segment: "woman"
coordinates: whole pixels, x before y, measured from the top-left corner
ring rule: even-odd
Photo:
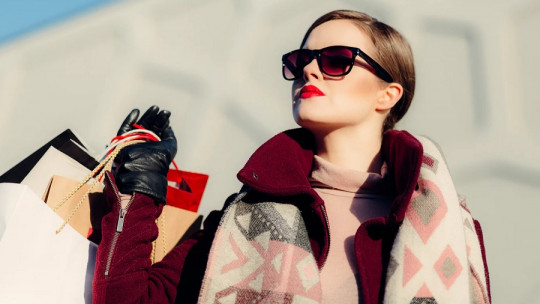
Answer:
[[[126,148],[118,160],[121,165],[114,175],[108,173],[106,192],[113,209],[102,221],[102,241],[99,247],[94,283],[94,302],[107,302],[250,303],[257,302],[280,303],[422,303],[450,303],[489,302],[489,283],[480,226],[470,215],[456,194],[442,155],[432,142],[424,138],[416,138],[404,131],[391,130],[408,109],[414,92],[415,79],[412,55],[407,42],[397,31],[365,14],[353,11],[333,11],[319,18],[308,30],[299,49],[283,56],[283,77],[292,81],[293,117],[302,128],[280,133],[260,147],[251,157],[237,176],[244,185],[239,193],[231,196],[221,211],[213,211],[205,221],[204,229],[172,250],[160,263],[150,266],[151,241],[158,235],[154,221],[161,211],[166,191],[166,171],[176,152],[176,141],[168,123],[170,113],[152,108],[137,122],[161,135],[163,141],[136,145]],[[129,130],[139,114],[134,110],[123,123],[119,133]]]

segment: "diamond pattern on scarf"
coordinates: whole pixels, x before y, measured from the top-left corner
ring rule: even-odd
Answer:
[[[410,303],[411,304],[437,304],[437,301],[433,298],[422,298],[414,297]]]
[[[424,243],[426,243],[437,227],[438,227],[448,210],[446,203],[439,188],[431,181],[423,179],[418,182],[419,189],[413,193],[411,205],[412,208],[407,208],[406,216]]]
[[[471,231],[475,231],[472,226],[471,223],[468,218],[465,218],[464,222],[464,226],[471,230]]]
[[[417,183],[418,187],[407,206],[404,220],[394,241],[390,259],[396,259],[397,269],[387,268],[387,282],[385,286],[384,303],[408,303],[412,304],[445,303],[489,303],[489,294],[487,286],[487,271],[484,267],[481,245],[481,241],[476,233],[475,224],[468,209],[464,205],[465,200],[456,192],[443,156],[432,141],[419,137],[424,149],[423,163]],[[402,274],[406,269],[405,247],[409,255],[413,254],[424,265],[404,287]],[[438,160],[435,173],[435,163],[430,159]],[[427,210],[427,215],[420,215]],[[427,206],[422,208],[421,203]]]
[[[440,206],[441,202],[436,199],[434,199],[436,195],[429,189],[422,189],[422,195],[420,196],[412,202],[412,206],[424,225],[428,225],[437,210]],[[432,204],[423,204],[427,200],[432,201]]]
[[[425,283],[424,283],[420,289],[418,291],[416,295],[416,297],[421,298],[428,298],[433,297],[432,293],[431,292]]]
[[[434,267],[437,273],[447,288],[449,289],[462,271],[462,266],[457,257],[450,246],[448,245],[439,258],[435,264]]]
[[[410,280],[423,266],[419,260],[409,248],[409,247],[405,245],[404,248],[404,256],[403,261],[404,259],[403,281],[403,286],[405,286]]]
[[[426,284],[424,283],[415,296],[411,301],[410,304],[437,304],[437,302],[434,298],[431,292],[428,288]]]
[[[436,174],[437,172],[439,161],[430,155],[424,152],[424,154],[422,160],[422,167],[428,168],[429,169],[434,173]]]

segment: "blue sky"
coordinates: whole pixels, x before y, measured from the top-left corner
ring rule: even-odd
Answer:
[[[109,3],[115,2],[121,0],[0,0],[0,45],[7,43],[27,34],[33,33],[44,27],[49,26],[75,16]]]

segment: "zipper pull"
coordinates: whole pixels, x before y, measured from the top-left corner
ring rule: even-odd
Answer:
[[[123,229],[124,219],[127,212],[127,210],[125,209],[120,209],[118,219],[116,230],[116,232],[122,232]]]

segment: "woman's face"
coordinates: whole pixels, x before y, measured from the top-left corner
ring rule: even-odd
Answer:
[[[317,60],[312,60],[304,69],[304,76],[294,81],[292,86],[293,114],[296,123],[314,132],[321,131],[326,132],[345,127],[360,127],[365,126],[382,128],[381,114],[377,114],[377,102],[384,90],[385,82],[359,64],[355,64],[350,73],[344,76],[336,77],[329,76],[321,72],[318,66]],[[310,34],[303,48],[310,49],[319,49],[330,46],[339,45],[355,47],[359,48],[373,58],[374,53],[374,47],[368,35],[349,20],[332,20],[317,26]],[[356,63],[363,63],[363,59],[357,56]],[[312,93],[314,85],[320,92]]]

